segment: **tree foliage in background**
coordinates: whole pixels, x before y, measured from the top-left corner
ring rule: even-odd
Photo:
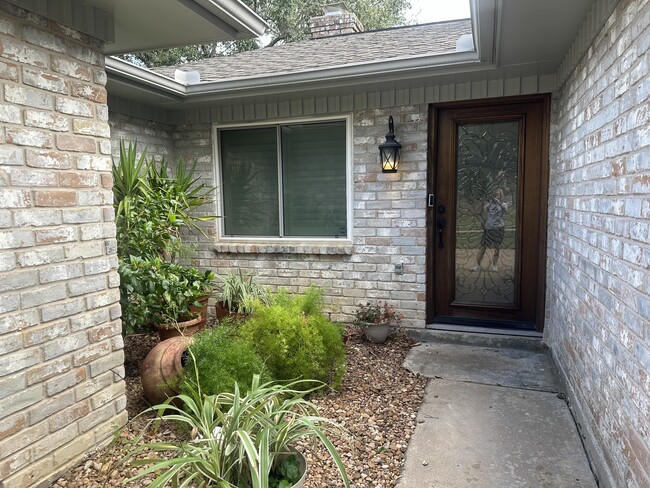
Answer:
[[[251,39],[202,44],[182,47],[127,54],[122,57],[126,60],[151,67],[171,65],[223,55],[228,55],[283,43],[309,39],[308,19],[322,14],[322,5],[329,2],[322,0],[242,0],[247,5],[269,24],[269,28],[263,37]],[[405,13],[410,6],[409,0],[345,0],[348,10],[355,13],[363,25],[366,31],[402,25],[406,22]]]

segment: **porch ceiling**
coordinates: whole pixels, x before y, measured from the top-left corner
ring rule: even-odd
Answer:
[[[556,71],[584,22],[594,1],[590,0],[504,0],[496,20],[496,65],[503,70],[528,70],[532,64],[535,74],[549,74]]]
[[[238,0],[70,0],[63,1],[28,0],[6,0],[18,6],[105,41],[105,54],[109,55],[130,52],[187,45],[204,42],[222,41],[260,36],[264,31],[267,24],[243,3]]]
[[[88,0],[86,1],[113,15],[115,27],[115,41],[107,45],[105,54],[114,54],[208,42],[214,42],[259,36],[263,33],[266,24],[244,4],[235,0]]]

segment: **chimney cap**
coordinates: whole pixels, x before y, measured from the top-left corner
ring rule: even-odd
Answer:
[[[340,2],[336,3],[326,4],[321,7],[325,16],[329,15],[348,14],[352,13],[347,7],[344,2]]]

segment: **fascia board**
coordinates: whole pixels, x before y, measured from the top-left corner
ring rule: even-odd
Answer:
[[[396,60],[375,62],[276,75],[224,80],[185,85],[158,74],[112,57],[106,57],[106,70],[108,74],[162,95],[167,95],[179,101],[196,102],[223,99],[233,96],[242,96],[249,93],[258,95],[291,91],[315,90],[321,87],[346,86],[386,81],[466,72],[493,68],[492,64],[480,62],[475,51],[467,51],[442,55],[423,56]]]
[[[192,2],[202,7],[224,21],[227,24],[233,27],[241,34],[235,37],[240,38],[257,37],[263,35],[268,25],[261,17],[239,0],[185,0],[185,2]]]
[[[501,6],[501,0],[470,0],[470,9],[475,46],[481,61],[490,63],[495,62],[497,42],[496,44],[497,19]]]
[[[127,80],[131,83],[157,92],[163,94],[171,95],[175,98],[183,99],[186,95],[186,86],[173,80],[157,74],[146,69],[138,67],[130,63],[114,57],[105,57],[105,68],[108,75]]]

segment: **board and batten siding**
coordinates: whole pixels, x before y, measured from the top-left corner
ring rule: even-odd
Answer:
[[[246,102],[215,102],[212,107],[177,111],[167,111],[144,104],[109,96],[109,107],[111,112],[126,114],[146,120],[151,120],[171,125],[188,124],[245,122],[282,118],[345,113],[369,109],[386,109],[408,105],[532,94],[552,92],[556,85],[556,75],[532,76],[439,85],[433,84],[423,84],[419,87],[378,91],[322,97],[313,96],[290,99],[284,97],[271,97],[254,103]]]

